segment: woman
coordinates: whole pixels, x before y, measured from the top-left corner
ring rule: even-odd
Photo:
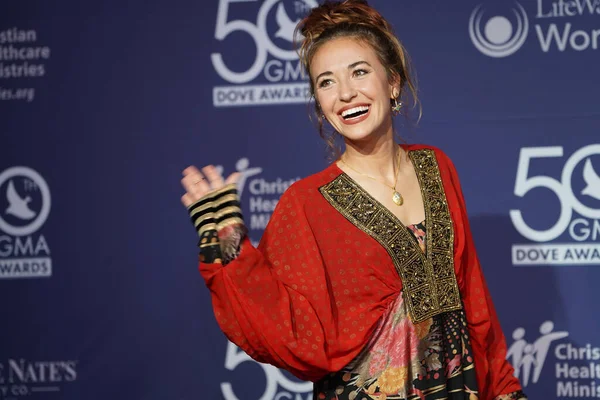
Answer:
[[[382,16],[363,1],[351,1],[327,2],[314,10],[298,25],[305,39],[299,53],[308,73],[320,126],[325,119],[343,139],[346,148],[341,156],[325,170],[295,183],[282,196],[256,250],[246,235],[235,187],[236,174],[224,181],[212,166],[185,169],[182,182],[187,191],[181,201],[188,208],[200,236],[200,271],[211,291],[216,319],[228,338],[256,360],[284,368],[303,379],[315,381],[314,399],[525,399],[506,357],[506,346],[474,248],[458,178],[449,157],[436,148],[419,145],[398,145],[394,142],[393,117],[401,109],[401,98],[415,92],[409,75],[405,51]]]

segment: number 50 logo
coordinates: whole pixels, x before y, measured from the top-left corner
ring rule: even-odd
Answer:
[[[312,393],[313,386],[312,382],[294,382],[284,376],[280,370],[273,366],[268,364],[257,363],[262,369],[265,375],[266,381],[266,385],[265,390],[259,400],[274,400],[295,399],[299,398],[299,394],[308,393]],[[227,355],[226,353],[225,367],[229,370],[233,371],[237,366],[244,362],[248,361],[256,363],[254,360],[232,343],[228,341]],[[239,400],[233,390],[231,383],[227,382],[221,383],[221,389],[225,400]],[[279,386],[292,393],[280,392],[278,393]],[[311,394],[306,398],[312,398]],[[294,398],[292,394],[297,394]]]
[[[279,30],[275,33],[276,37],[292,42],[294,29],[298,21],[291,20],[283,5],[283,0],[266,0],[259,9],[256,24],[243,20],[228,20],[230,6],[234,3],[243,3],[254,2],[258,0],[220,0],[218,8],[215,33],[215,39],[222,41],[235,32],[245,33],[253,40],[256,48],[255,58],[249,69],[243,72],[235,72],[226,66],[220,53],[211,53],[211,61],[217,73],[228,82],[239,84],[251,81],[257,77],[264,68],[269,54],[281,60],[293,61],[298,59],[297,53],[293,50],[280,49],[270,38],[267,29],[267,18],[272,8],[279,3],[275,18]],[[305,12],[319,5],[315,0],[300,0],[295,2],[295,9]]]
[[[596,209],[586,206],[574,194],[571,182],[575,167],[584,159],[588,158],[584,167],[583,175],[586,185],[581,194],[588,195],[600,201],[600,178],[592,166],[590,155],[600,155],[600,144],[593,144],[582,148],[574,153],[566,162],[563,169],[560,181],[551,177],[542,175],[528,177],[530,164],[534,159],[543,158],[563,157],[563,147],[534,147],[521,149],[518,165],[514,193],[517,197],[523,197],[531,190],[537,188],[545,188],[551,190],[558,199],[561,207],[560,214],[555,224],[547,230],[537,230],[530,227],[524,220],[520,210],[510,210],[510,216],[514,226],[521,235],[533,241],[542,242],[550,241],[560,236],[569,226],[574,211],[589,219],[600,219],[600,208]]]

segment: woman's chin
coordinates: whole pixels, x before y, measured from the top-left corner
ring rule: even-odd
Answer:
[[[344,139],[344,140],[350,142],[359,144],[360,143],[368,143],[372,141],[381,139],[381,137],[386,135],[386,131],[382,130],[372,130],[350,131],[346,131],[339,132]]]

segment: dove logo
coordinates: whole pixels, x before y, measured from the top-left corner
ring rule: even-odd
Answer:
[[[51,205],[50,191],[46,182],[40,174],[28,167],[19,166],[7,169],[0,174],[0,278],[15,278],[46,277],[51,276],[51,267],[50,250],[43,235],[34,235],[43,225],[49,216]]]
[[[7,198],[9,205],[5,212],[8,214],[11,214],[21,219],[26,220],[32,219],[37,214],[31,210],[30,210],[27,204],[31,199],[29,196],[24,199],[20,198],[19,194],[16,191],[12,180],[11,180],[8,187],[7,194]]]
[[[529,23],[527,15],[524,9],[519,3],[515,2],[515,7],[511,10],[515,20],[514,25],[507,17],[499,15],[495,16],[488,19],[483,29],[481,27],[481,22],[485,12],[482,5],[477,6],[471,15],[469,22],[469,35],[475,47],[482,53],[487,56],[497,58],[506,57],[513,54],[522,47],[527,37],[529,27]]]
[[[217,14],[215,38],[224,45],[229,45],[229,49],[211,54],[212,64],[219,77],[229,84],[225,86],[214,86],[213,91],[213,105],[217,107],[307,103],[310,93],[306,74],[293,47],[294,35],[296,25],[304,15],[319,4],[314,0],[264,0],[257,12],[256,23],[243,19],[231,19],[230,15],[234,13],[235,3],[256,3],[260,0],[220,0]],[[252,43],[249,48],[255,48],[254,59],[249,60],[237,57],[226,63],[224,54],[241,54],[238,47],[242,43]],[[251,65],[244,70],[244,65]],[[236,43],[234,37],[241,41]],[[236,60],[240,65],[235,65]]]
[[[289,42],[293,42],[295,39],[299,39],[298,37],[294,37],[294,33],[296,25],[298,21],[292,21],[285,10],[284,4],[280,2],[277,7],[276,16],[276,20],[279,27],[277,31],[274,35],[275,37],[280,38]]]
[[[515,228],[523,237],[539,244],[513,244],[512,249],[513,265],[527,266],[542,265],[600,265],[600,180],[599,169],[593,165],[600,166],[600,144],[591,144],[576,151],[568,158],[563,167],[560,180],[550,176],[540,175],[530,176],[530,167],[533,162],[541,163],[535,159],[550,159],[563,157],[563,147],[534,147],[521,149],[517,170],[514,194],[518,197],[523,197],[532,190],[538,188],[545,188],[549,194],[557,198],[560,207],[556,221],[549,221],[547,229],[534,228],[527,224],[520,209],[510,210],[510,217]],[[556,215],[555,211],[538,206],[534,208],[528,207],[529,214],[536,210],[539,214],[538,219],[547,215]],[[576,189],[572,184],[576,181]],[[555,204],[549,201],[548,205]]]
[[[596,200],[600,200],[600,175],[595,171],[590,158],[589,157],[586,161],[583,172],[583,176],[587,186],[582,190],[581,194],[590,196],[596,199]]]
[[[44,179],[35,171],[26,167],[13,167],[0,174],[0,188],[7,181],[9,181],[5,194],[8,205],[0,215],[0,230],[15,236],[21,236],[28,235],[36,231],[43,225],[47,218],[50,210],[50,191]],[[37,212],[30,209],[31,196],[26,193],[39,191],[41,195],[41,209]],[[3,215],[9,215],[19,220],[28,222],[24,225],[20,226],[16,226],[9,223],[3,218]],[[23,184],[23,191],[27,194],[21,195],[15,188],[15,179],[19,179]]]

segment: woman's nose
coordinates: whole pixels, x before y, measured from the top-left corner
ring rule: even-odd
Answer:
[[[339,99],[345,102],[348,102],[354,98],[357,94],[357,92],[353,85],[348,81],[342,81],[339,85]]]

